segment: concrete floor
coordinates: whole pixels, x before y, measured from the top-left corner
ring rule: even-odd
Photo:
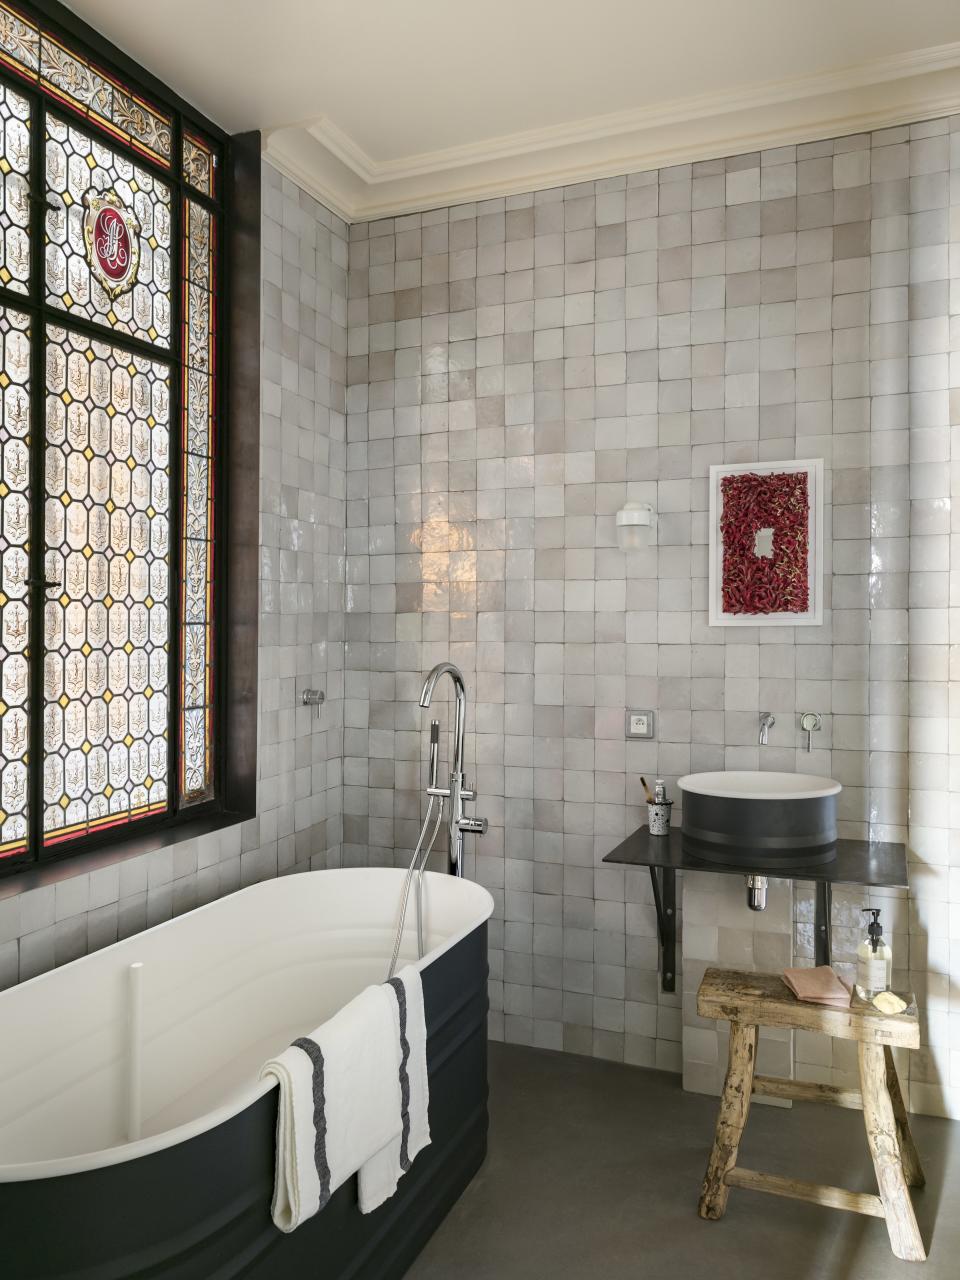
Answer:
[[[914,1193],[917,1217],[930,1256],[923,1268],[893,1258],[883,1221],[746,1191],[732,1191],[724,1220],[701,1222],[695,1210],[718,1107],[714,1099],[683,1093],[678,1076],[547,1051],[494,1044],[490,1048],[490,1146],[485,1165],[407,1274],[407,1280],[634,1280],[890,1280],[910,1275],[925,1280],[956,1280],[960,1269],[960,1124],[918,1116],[912,1126],[928,1180],[925,1190]],[[750,1167],[873,1192],[875,1185],[859,1112],[801,1103],[790,1109],[754,1106],[741,1150],[741,1163]]]

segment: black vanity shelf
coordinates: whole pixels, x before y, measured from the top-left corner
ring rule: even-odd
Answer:
[[[667,836],[653,836],[645,825],[629,836],[603,859],[605,863],[647,866],[650,870],[656,909],[661,956],[661,981],[663,991],[674,992],[676,985],[676,871],[694,871],[741,875],[765,875],[772,878],[812,881],[815,885],[815,961],[817,965],[831,963],[830,921],[833,885],[856,885],[869,887],[908,888],[906,854],[904,844],[839,839],[836,844],[836,857],[829,862],[813,866],[763,866],[754,861],[721,864],[701,858],[684,845],[681,828],[672,828]]]

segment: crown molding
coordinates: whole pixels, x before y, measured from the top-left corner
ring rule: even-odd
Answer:
[[[888,127],[960,112],[960,42],[880,59],[838,71],[746,86],[733,91],[697,95],[631,111],[620,112],[385,161],[377,161],[327,117],[265,134],[264,152],[277,168],[350,223],[622,174]]]
[[[523,131],[456,147],[425,152],[387,161],[376,161],[325,116],[307,126],[311,135],[369,185],[397,181],[574,145],[662,128],[669,125],[756,110],[906,78],[960,67],[960,41],[948,45],[896,55],[839,71],[758,83],[741,88],[693,96],[657,105],[603,115],[533,130]]]
[[[302,140],[298,135],[301,131],[287,129],[262,136],[262,153],[275,169],[317,200],[347,224],[365,220],[360,210],[362,206],[355,192],[350,193],[350,183],[331,180],[327,175],[324,154],[304,155]]]

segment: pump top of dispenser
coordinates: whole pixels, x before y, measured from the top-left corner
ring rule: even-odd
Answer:
[[[880,909],[870,908],[862,909],[864,914],[872,915],[873,918],[868,927],[867,931],[869,942],[873,952],[876,953],[883,941],[883,928],[879,921]]]

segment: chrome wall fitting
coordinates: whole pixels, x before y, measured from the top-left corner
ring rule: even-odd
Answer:
[[[808,754],[812,749],[812,733],[821,730],[822,726],[822,718],[819,713],[811,712],[804,712],[800,718],[800,727],[802,732],[806,733],[806,742],[805,749]]]
[[[301,702],[303,706],[315,706],[317,709],[317,715],[319,720],[321,713],[321,708],[325,700],[325,693],[318,689],[308,688],[303,691]]]

